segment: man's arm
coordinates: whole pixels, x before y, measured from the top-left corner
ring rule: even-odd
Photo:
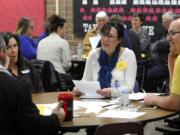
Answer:
[[[170,80],[169,87],[170,85],[171,87],[173,74],[175,62],[177,57],[178,56],[172,53],[169,53],[168,58],[168,66],[170,78]]]
[[[161,96],[157,96],[152,94],[150,94],[144,98],[144,101],[145,105],[154,105],[164,109],[179,111],[180,111],[180,95],[179,95],[172,93],[168,96],[163,96],[165,97]]]

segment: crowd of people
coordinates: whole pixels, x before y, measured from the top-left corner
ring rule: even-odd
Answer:
[[[146,96],[144,99],[145,105],[154,105],[166,109],[180,111],[180,85],[178,82],[180,78],[180,20],[179,16],[170,11],[167,12],[162,15],[162,25],[165,31],[165,35],[159,40],[151,44],[151,39],[147,30],[143,27],[144,19],[143,14],[138,13],[134,13],[131,20],[132,28],[129,30],[125,28],[121,16],[115,15],[108,17],[107,12],[101,11],[96,14],[95,18],[96,26],[91,31],[87,32],[83,40],[83,48],[84,52],[87,56],[85,68],[82,79],[88,81],[99,81],[101,88],[97,93],[107,98],[120,96],[120,89],[126,90],[130,93],[134,92],[134,89],[141,91],[141,89],[138,84],[140,80],[137,80],[138,61],[143,60],[145,56],[141,54],[148,54],[146,58],[146,75],[144,79],[143,89],[148,92],[157,92],[157,84],[153,83],[160,79],[164,81],[169,80],[169,85],[166,87],[169,88],[169,96],[161,97],[151,94]],[[23,17],[19,20],[17,28],[14,33],[6,32],[1,32],[0,35],[0,104],[0,112],[0,134],[44,134],[56,134],[65,117],[64,112],[60,104],[53,110],[51,115],[47,116],[41,116],[37,108],[31,98],[31,93],[40,92],[44,91],[42,81],[31,62],[32,59],[49,61],[54,67],[58,75],[67,78],[68,72],[71,66],[70,46],[68,42],[65,38],[65,34],[68,26],[65,19],[56,15],[51,15],[46,22],[46,30],[38,39],[37,43],[33,40],[32,35],[34,24],[32,19]],[[100,37],[96,48],[92,49],[91,43],[89,39],[91,37]],[[111,88],[112,81],[118,80],[121,85],[119,87],[119,91],[116,91]],[[73,90],[75,94],[80,96],[82,92],[74,86]]]

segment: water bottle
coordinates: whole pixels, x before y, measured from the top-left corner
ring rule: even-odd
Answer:
[[[123,110],[126,110],[128,107],[130,103],[129,100],[129,93],[127,89],[122,89],[120,90],[121,102],[121,106]]]
[[[111,98],[115,98],[119,97],[120,93],[119,92],[120,83],[119,80],[114,80],[116,81],[112,81],[111,86]]]
[[[78,58],[82,58],[82,50],[83,52],[82,47],[81,43],[78,43],[77,48],[77,56]]]

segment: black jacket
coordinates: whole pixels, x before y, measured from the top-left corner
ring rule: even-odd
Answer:
[[[11,76],[3,72],[0,72],[0,135],[52,135],[57,133],[59,127],[58,123],[59,124],[57,116],[53,114],[49,116],[43,116],[39,114],[39,111],[33,103],[31,97],[30,91],[27,89],[27,85],[26,85],[14,77]]]
[[[170,46],[169,43],[166,38],[163,38],[159,40],[152,44],[150,50],[150,55],[153,62],[159,65],[164,67],[168,67],[168,56],[170,49],[169,51]]]

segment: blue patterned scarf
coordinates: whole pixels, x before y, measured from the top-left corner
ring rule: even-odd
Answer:
[[[104,52],[101,47],[100,54],[98,61],[100,65],[101,69],[100,68],[98,80],[100,83],[101,88],[104,89],[102,88],[106,88],[110,87],[111,79],[112,79],[112,75],[111,73],[114,68],[115,67],[118,60],[120,49],[120,45],[118,45],[116,49],[111,58],[107,57],[109,56]]]

